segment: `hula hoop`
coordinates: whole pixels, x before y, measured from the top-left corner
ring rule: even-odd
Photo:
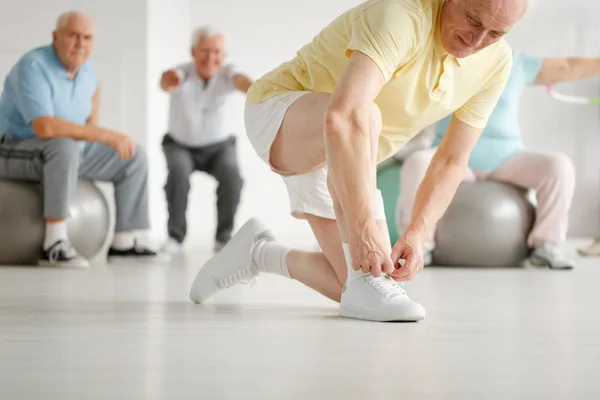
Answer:
[[[599,105],[600,105],[600,98],[590,98],[581,96],[577,96],[562,94],[557,92],[553,90],[551,86],[546,86],[547,90],[551,97],[557,100],[568,103],[575,104]]]

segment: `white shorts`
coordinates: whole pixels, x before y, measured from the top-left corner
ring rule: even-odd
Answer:
[[[260,158],[271,167],[270,160],[270,150],[288,109],[299,97],[311,92],[303,91],[286,93],[257,104],[246,104],[245,109],[245,126],[249,140]],[[291,213],[295,218],[304,219],[309,214],[328,219],[335,219],[333,200],[327,186],[327,165],[309,173],[282,176],[287,189],[290,201]],[[381,192],[377,189],[375,203],[375,216],[377,220],[386,220]]]

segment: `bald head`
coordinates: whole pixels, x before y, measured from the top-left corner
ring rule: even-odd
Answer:
[[[75,11],[71,11],[62,14],[58,17],[53,35],[53,43],[57,56],[67,71],[74,76],[79,68],[88,60],[93,49],[95,28],[93,21],[90,17],[83,13]]]
[[[440,18],[440,29],[442,44],[447,52],[459,58],[467,57],[500,40],[523,16],[532,5],[535,0],[445,0]]]

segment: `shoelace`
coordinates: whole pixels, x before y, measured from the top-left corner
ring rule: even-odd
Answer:
[[[217,281],[217,285],[221,288],[228,288],[235,285],[239,283],[245,284],[249,284],[251,287],[254,286],[258,279],[257,272],[257,267],[254,265],[249,265],[245,267],[240,269],[239,269],[233,273]]]
[[[365,274],[364,277],[368,283],[381,293],[383,297],[389,300],[401,295],[406,295],[405,290],[395,281],[387,275],[382,276],[377,278],[369,274]]]
[[[53,246],[48,255],[49,261],[52,263],[56,263],[59,259],[62,251],[66,258],[74,258],[77,254],[73,246],[65,242],[61,242],[54,246]]]

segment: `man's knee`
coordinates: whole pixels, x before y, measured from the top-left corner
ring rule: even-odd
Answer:
[[[81,149],[79,143],[75,140],[68,138],[57,138],[53,139],[48,139],[45,149],[45,162],[46,162],[52,159],[58,159],[71,164],[76,164],[79,162]]]
[[[215,175],[215,177],[220,184],[223,185],[233,191],[241,191],[243,186],[244,182],[239,169],[237,163],[233,162],[223,163],[219,168],[218,171]]]
[[[147,175],[147,157],[145,149],[141,147],[137,146],[136,147],[134,156],[129,162],[128,168],[131,174],[143,175]]]

